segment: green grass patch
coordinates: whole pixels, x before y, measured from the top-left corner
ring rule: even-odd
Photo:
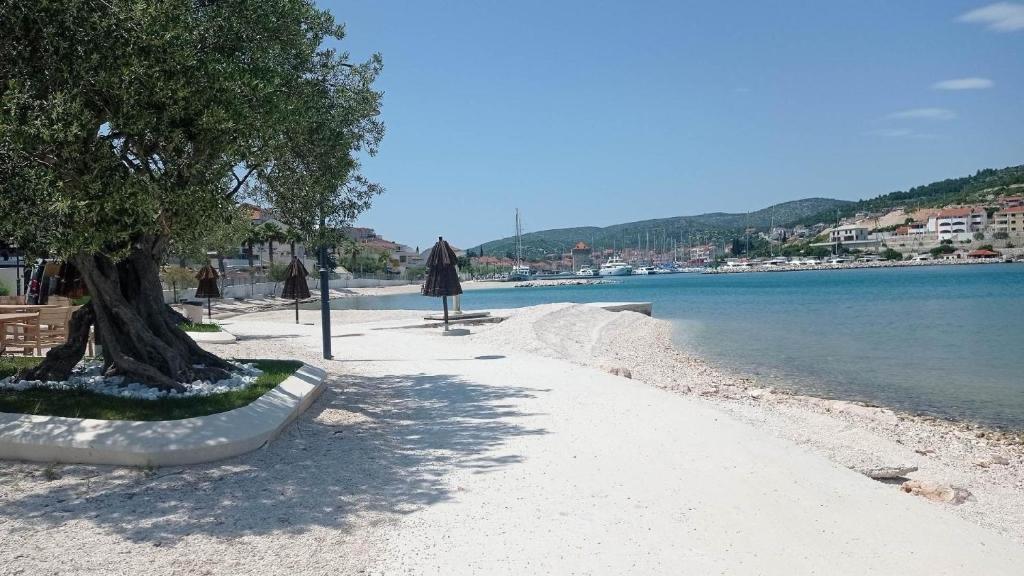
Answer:
[[[179,326],[186,332],[221,332],[222,328],[217,324],[208,324],[184,323]]]
[[[254,384],[243,390],[235,391],[203,397],[185,398],[168,398],[156,400],[127,399],[83,391],[61,391],[41,389],[33,389],[22,391],[0,391],[0,412],[110,420],[125,420],[146,421],[182,419],[224,412],[247,405],[278,385],[302,366],[302,362],[281,360],[247,360],[264,372]],[[37,358],[0,357],[0,378],[12,375],[20,368],[34,365],[43,359]]]

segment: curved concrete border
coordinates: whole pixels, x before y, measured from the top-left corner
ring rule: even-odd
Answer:
[[[271,441],[315,400],[324,389],[326,372],[313,366],[304,365],[292,375],[249,405],[218,414],[179,420],[155,421],[128,421],[85,419],[0,413],[0,459],[69,463],[104,464],[138,466],[161,466],[195,464],[233,457],[256,449]]]

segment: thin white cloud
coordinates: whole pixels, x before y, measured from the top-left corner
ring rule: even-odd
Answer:
[[[962,22],[984,24],[988,29],[1001,32],[1008,32],[1024,30],[1024,4],[1009,2],[998,2],[967,12],[957,19]]]
[[[868,131],[867,135],[889,138],[931,140],[939,138],[934,134],[917,132],[909,129],[900,129],[885,128]]]
[[[918,108],[894,112],[886,117],[890,119],[914,119],[937,120],[950,120],[956,118],[956,113],[951,110],[943,108]]]
[[[889,137],[907,137],[914,133],[908,129],[878,129],[867,132],[871,135]]]
[[[968,77],[962,78],[946,80],[938,82],[932,85],[932,88],[938,90],[956,91],[965,90],[976,90],[992,88],[995,83],[990,79],[978,77]]]

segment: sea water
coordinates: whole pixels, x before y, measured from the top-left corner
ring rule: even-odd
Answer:
[[[859,400],[921,414],[972,421],[991,426],[1024,429],[1024,263],[765,273],[656,275],[615,278],[615,284],[470,290],[461,297],[463,310],[519,307],[551,302],[652,301],[654,316],[674,322],[677,345],[732,373],[753,376],[760,386],[773,386],[822,397]],[[344,298],[333,303],[336,308],[440,309],[437,300],[416,295]]]

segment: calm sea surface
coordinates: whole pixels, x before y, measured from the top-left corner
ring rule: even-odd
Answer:
[[[655,317],[671,320],[676,326],[676,341],[681,347],[698,352],[717,365],[731,372],[755,376],[760,383],[825,397],[861,400],[914,412],[968,420],[995,426],[1024,429],[1024,265],[1016,264],[713,275],[687,274],[627,277],[617,284],[573,287],[515,288],[470,291],[463,295],[463,309],[506,308],[553,302],[652,301]],[[439,301],[416,295],[361,297],[334,301],[335,308],[387,308],[440,309]]]

